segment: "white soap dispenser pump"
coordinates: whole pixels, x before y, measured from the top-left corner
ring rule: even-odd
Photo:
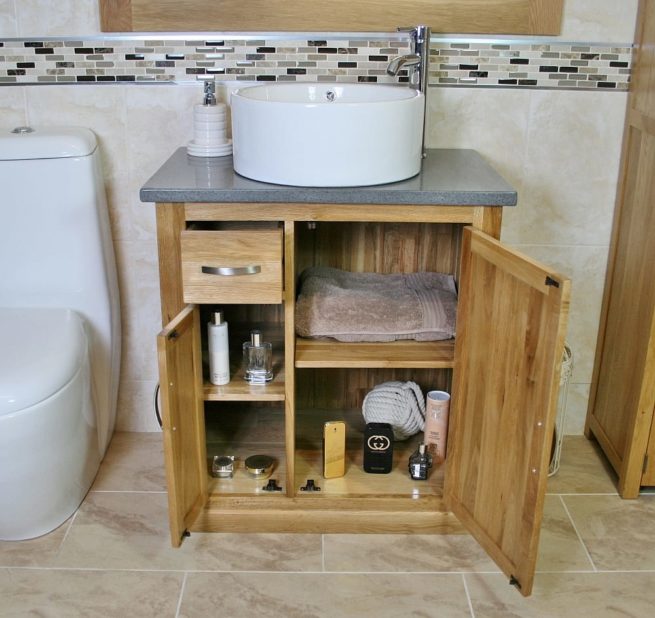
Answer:
[[[212,321],[208,323],[208,343],[209,361],[210,383],[217,385],[224,385],[230,383],[229,358],[228,325],[224,318],[223,312],[219,311],[212,314]]]

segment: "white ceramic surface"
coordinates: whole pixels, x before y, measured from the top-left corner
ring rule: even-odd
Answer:
[[[13,309],[0,307],[0,337],[3,342],[3,375],[0,381],[0,524],[0,540],[18,540],[40,536],[56,528],[72,515],[85,496],[95,476],[101,461],[95,407],[92,401],[88,338],[82,318],[76,312],[65,309]]]
[[[114,430],[120,361],[120,329],[118,287],[100,162],[94,134],[86,129],[66,128],[18,135],[7,133],[0,135],[0,185],[4,194],[0,208],[0,307],[4,311],[0,369],[7,373],[0,383],[0,399],[8,399],[0,408],[0,497],[1,501],[0,539],[30,538],[52,530],[73,513],[89,488]],[[63,311],[72,322],[65,329],[64,318],[53,325]],[[15,490],[21,494],[5,503],[3,498]]]
[[[270,183],[303,186],[339,187],[376,185],[402,180],[418,174],[421,167],[424,95],[406,86],[359,84],[276,83],[267,85],[245,87],[234,92],[231,99],[232,133],[235,171],[249,178]]]

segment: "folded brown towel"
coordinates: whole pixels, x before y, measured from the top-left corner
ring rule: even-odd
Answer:
[[[300,291],[296,306],[296,333],[303,337],[331,337],[344,342],[385,342],[403,339],[414,339],[419,341],[442,340],[454,337],[457,299],[453,275],[429,272],[402,274],[354,273],[332,268],[311,267],[302,272]]]

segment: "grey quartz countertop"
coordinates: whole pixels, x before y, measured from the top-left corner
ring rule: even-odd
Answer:
[[[141,188],[140,197],[142,202],[208,202],[231,203],[306,203],[329,204],[404,204],[488,206],[514,206],[517,201],[517,193],[476,151],[467,149],[429,149],[419,174],[405,181],[366,187],[328,188],[278,185],[250,180],[235,173],[231,156],[211,158],[190,157],[184,148],[179,148]]]

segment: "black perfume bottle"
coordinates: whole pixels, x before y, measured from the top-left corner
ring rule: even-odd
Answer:
[[[426,449],[426,445],[422,443],[414,453],[410,457],[408,466],[410,477],[415,480],[427,480],[428,476],[428,471],[432,464],[432,458]]]

